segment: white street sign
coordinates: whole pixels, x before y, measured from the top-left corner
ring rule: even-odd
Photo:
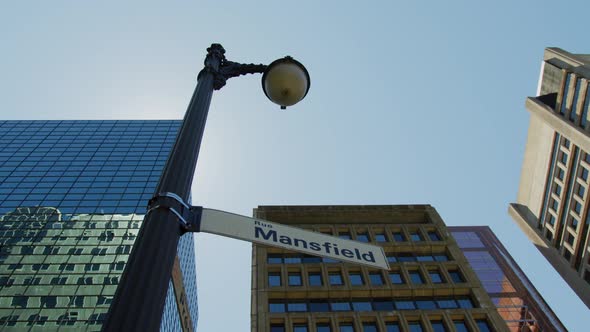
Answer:
[[[339,238],[267,221],[243,216],[222,211],[204,208],[201,217],[200,231],[258,243],[275,247],[279,247],[312,255],[326,257],[338,260],[389,270],[388,262],[382,247],[355,241],[342,239]]]

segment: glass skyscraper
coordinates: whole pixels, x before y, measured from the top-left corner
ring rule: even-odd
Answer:
[[[54,331],[96,331],[100,330],[141,224],[148,200],[152,196],[181,123],[177,120],[155,121],[0,121],[0,331],[31,331],[40,329]],[[193,236],[188,234],[180,238],[178,254],[194,330],[197,322],[196,284]],[[174,292],[170,286],[160,329],[167,332],[181,330]]]
[[[488,226],[449,226],[447,229],[452,235],[496,307],[499,314],[507,324],[509,331],[515,332],[528,331],[567,331],[559,319],[514,260],[510,254]]]

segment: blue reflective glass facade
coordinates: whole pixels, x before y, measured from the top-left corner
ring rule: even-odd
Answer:
[[[178,255],[188,302],[191,313],[193,328],[196,332],[198,313],[196,274],[195,251],[193,236],[191,233],[181,236],[178,247]],[[165,308],[162,318],[161,327],[161,331],[181,331],[180,320],[172,283],[170,282],[167,294]]]
[[[520,331],[524,330],[537,331],[565,331],[564,327],[552,310],[547,304],[489,227],[485,226],[469,226],[461,227],[454,226],[448,228],[475,273],[481,282],[485,290],[491,298],[499,314],[505,321],[510,331]],[[450,275],[460,281],[462,277],[458,275]],[[480,325],[477,321],[478,327],[483,330],[484,325]]]
[[[175,120],[157,121],[114,121],[0,121],[0,330],[30,331],[39,329],[48,330],[96,331],[100,330],[143,218],[147,201],[152,196],[181,123]],[[185,235],[179,243],[179,255],[194,326],[197,322],[196,287],[193,236]],[[171,319],[175,307],[167,300],[162,330],[177,331],[180,323]]]

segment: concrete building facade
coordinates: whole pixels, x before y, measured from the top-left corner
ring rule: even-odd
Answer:
[[[100,331],[128,257],[140,227],[148,201],[152,196],[182,121],[118,121],[0,121],[0,331]],[[184,289],[192,321],[188,330],[196,328],[197,316],[195,265],[193,236],[189,234],[182,237],[178,247],[179,266],[184,284]],[[175,294],[172,285],[168,292],[161,327],[161,331],[181,331],[181,322]]]
[[[476,275],[435,209],[428,205],[394,205],[390,206],[261,206],[254,210],[254,217],[361,242],[369,242],[383,247],[390,265],[390,270],[386,271],[288,251],[283,249],[253,244],[251,330],[263,332],[299,332],[316,331],[320,332],[435,331],[508,331],[505,323]]]
[[[561,322],[499,240],[488,226],[449,226],[448,230],[454,238],[494,304],[511,332],[540,331],[567,331]]]
[[[517,201],[509,205],[509,213],[515,221],[586,305],[590,308],[590,271],[589,232],[590,217],[588,193],[588,186],[590,167],[590,126],[588,115],[590,100],[590,55],[573,54],[558,48],[547,48],[544,53],[537,95],[526,99],[525,107],[531,114],[520,180]]]

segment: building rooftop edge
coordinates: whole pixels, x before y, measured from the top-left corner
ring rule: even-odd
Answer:
[[[40,119],[0,119],[0,121],[5,122],[23,122],[25,121],[30,122],[35,121],[52,122],[75,121],[182,121],[182,119],[158,118],[160,119]]]
[[[550,59],[553,57],[557,57],[563,61],[564,61],[571,65],[576,66],[590,66],[590,54],[576,53],[571,53],[558,47],[546,47],[543,57],[545,61]]]
[[[400,210],[404,209],[409,210],[423,210],[433,208],[430,204],[403,204],[397,205],[394,204],[390,205],[260,205],[254,209],[270,211],[295,210],[323,210],[321,211],[330,210],[392,210],[390,209]]]

